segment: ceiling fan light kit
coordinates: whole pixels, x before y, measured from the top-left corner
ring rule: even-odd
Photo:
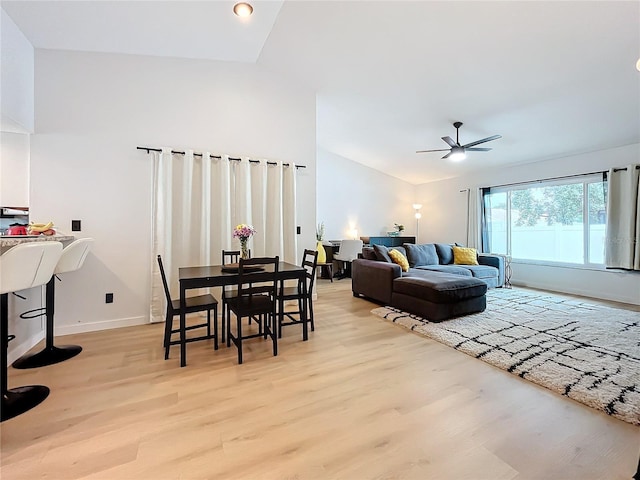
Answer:
[[[453,161],[460,161],[465,159],[466,157],[465,148],[456,146],[451,148],[451,152],[452,153],[448,154],[448,158]]]
[[[490,151],[492,148],[478,147],[474,147],[477,145],[494,140],[502,138],[501,135],[495,135],[463,145],[460,144],[459,139],[459,128],[464,124],[458,121],[453,123],[453,125],[456,129],[456,138],[455,142],[450,136],[442,137],[442,140],[450,146],[450,149],[439,149],[418,151],[415,153],[424,153],[433,152],[448,151],[448,153],[441,158],[445,159],[449,159],[453,161],[460,161],[466,159],[466,151]]]

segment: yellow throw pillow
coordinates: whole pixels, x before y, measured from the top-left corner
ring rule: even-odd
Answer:
[[[409,264],[407,259],[399,250],[391,249],[387,252],[393,261],[395,263],[401,266],[403,272],[409,272]]]
[[[467,248],[463,247],[453,246],[454,264],[457,265],[478,265],[477,256],[477,250],[474,248]]]

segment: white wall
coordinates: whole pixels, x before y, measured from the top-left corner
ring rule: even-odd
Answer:
[[[351,238],[351,229],[356,228],[359,236],[377,236],[393,230],[394,223],[405,224],[405,235],[415,235],[416,225],[412,206],[415,196],[415,186],[348,159],[320,149],[318,153],[317,192],[317,214],[318,222],[325,222],[325,240],[335,240]]]
[[[4,10],[0,9],[0,94],[1,116],[1,131],[28,133],[33,132],[34,122],[34,48]]]
[[[0,132],[0,206],[7,206],[22,207],[29,206],[29,200],[28,196],[29,188],[29,168],[30,146],[30,135],[22,133]]]
[[[640,159],[640,143],[616,148],[499,169],[490,169],[461,177],[417,186],[417,201],[423,204],[423,215],[420,226],[421,230],[421,241],[466,242],[466,193],[460,191],[469,188],[485,187],[576,174],[602,171],[636,162]],[[514,263],[512,280],[514,284],[606,299],[640,305],[640,274],[546,266]]]
[[[56,323],[58,333],[93,330],[148,322],[151,257],[151,157],[135,148],[141,146],[187,148],[219,154],[244,155],[303,164],[308,168],[298,170],[298,211],[302,234],[299,238],[299,249],[315,247],[315,93],[254,65],[181,59],[43,50],[36,50],[36,131],[32,138],[31,161],[31,219],[37,222],[54,221],[59,229],[70,234],[71,219],[81,219],[83,228],[78,236],[96,238],[95,247],[81,271],[68,274],[57,284]],[[104,304],[106,292],[114,292],[114,304]]]
[[[29,186],[30,133],[34,126],[34,48],[4,10],[0,9],[0,206],[29,206],[28,190]],[[20,293],[27,298],[24,300],[10,295],[9,302],[9,333],[16,335],[16,340],[9,343],[9,362],[13,361],[45,336],[42,318],[22,320],[17,317],[21,312],[42,306],[42,288],[38,287]]]

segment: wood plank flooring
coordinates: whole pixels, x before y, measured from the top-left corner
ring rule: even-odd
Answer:
[[[44,403],[25,414],[1,424],[1,479],[301,479],[630,479],[636,470],[640,448],[640,429],[567,399],[438,343],[409,332],[369,313],[376,305],[351,295],[349,279],[333,282],[319,281],[315,332],[302,343],[300,327],[286,327],[277,358],[271,355],[270,343],[257,338],[246,343],[245,363],[237,366],[236,349],[222,346],[216,353],[208,341],[188,344],[188,367],[180,369],[178,347],[173,347],[169,361],[163,361],[162,325],[150,325],[63,337],[58,343],[78,343],[85,348],[79,356],[64,363],[35,370],[10,370],[9,387],[37,383],[51,387],[51,395]]]

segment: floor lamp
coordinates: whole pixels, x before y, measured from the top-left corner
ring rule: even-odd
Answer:
[[[413,204],[414,212],[415,210],[416,226],[416,243],[418,243],[419,223],[419,221],[422,215],[421,214],[420,210],[423,206],[420,204]]]

